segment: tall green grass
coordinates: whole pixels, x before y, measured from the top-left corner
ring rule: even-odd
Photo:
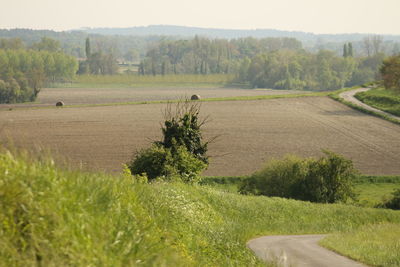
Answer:
[[[299,234],[345,232],[356,231],[360,226],[379,223],[400,223],[400,212],[381,209],[360,208],[355,206],[318,204],[278,198],[244,196],[215,189],[209,186],[190,185],[177,183],[167,183],[139,184],[128,175],[115,176],[60,170],[55,167],[51,160],[32,161],[28,156],[16,156],[8,152],[0,154],[0,265],[7,266],[63,266],[67,265],[82,266],[264,266],[245,245],[248,240],[257,236],[269,234]]]
[[[400,266],[400,224],[377,224],[375,225],[367,225],[359,228],[359,229],[348,232],[340,233],[329,236],[322,240],[321,244],[342,254],[372,266],[378,266],[393,267]]]

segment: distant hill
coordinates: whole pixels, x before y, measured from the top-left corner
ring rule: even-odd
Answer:
[[[230,39],[234,38],[251,37],[259,38],[272,37],[292,37],[306,43],[325,42],[353,42],[362,40],[364,37],[374,34],[361,34],[357,33],[345,34],[318,34],[295,31],[286,31],[271,29],[238,30],[232,29],[222,29],[206,28],[166,25],[151,25],[149,26],[144,26],[124,28],[82,28],[78,30],[81,31],[93,34],[110,35],[133,35],[137,36],[156,35],[191,37],[196,35],[214,38],[225,38]],[[400,35],[383,35],[385,41],[400,41]]]

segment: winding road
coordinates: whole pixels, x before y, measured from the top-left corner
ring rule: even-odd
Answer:
[[[400,123],[400,117],[383,111],[370,106],[360,101],[356,98],[355,99],[354,95],[360,92],[364,92],[369,90],[372,88],[358,88],[358,89],[347,91],[340,93],[339,96],[340,97],[345,100],[345,101],[350,102],[367,110],[372,111],[376,113],[382,114],[394,119],[398,120]]]
[[[365,267],[367,266],[352,260],[319,246],[318,243],[326,235],[291,235],[287,236],[266,236],[250,240],[247,245],[258,257],[265,261],[275,262],[282,267]]]

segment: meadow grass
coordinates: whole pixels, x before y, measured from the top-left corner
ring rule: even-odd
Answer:
[[[139,184],[129,175],[112,176],[99,173],[87,173],[79,171],[64,171],[57,169],[50,159],[31,160],[29,155],[17,156],[5,151],[0,156],[0,266],[62,266],[66,265],[85,266],[264,266],[245,245],[248,240],[258,236],[270,234],[301,234],[343,232],[352,232],[365,225],[381,223],[400,224],[400,212],[382,209],[361,208],[356,206],[335,204],[316,204],[286,199],[239,195],[207,186],[157,182],[150,184]]]
[[[397,116],[400,116],[400,94],[392,90],[387,90],[381,87],[382,88],[377,88],[364,92],[356,93],[355,97],[366,104]]]
[[[352,231],[334,234],[329,236],[321,241],[320,244],[339,253],[347,256],[356,260],[361,261],[371,266],[380,266],[391,267],[400,266],[400,224],[377,224],[373,225],[366,225]]]
[[[233,83],[235,76],[230,74],[215,74],[199,75],[187,74],[171,75],[173,74],[165,75],[155,75],[157,76],[149,75],[137,75],[117,74],[115,75],[77,75],[71,83],[57,84],[53,84],[52,87],[77,87],[88,88],[86,87],[97,88],[108,87],[112,86],[113,88],[124,87],[134,88],[137,87],[155,87],[161,86],[166,87],[171,86],[175,87],[186,86],[207,87],[222,86]]]
[[[393,191],[400,188],[400,183],[365,183],[363,184],[357,184],[355,188],[356,193],[358,197],[357,198],[357,204],[361,206],[368,207],[375,207],[380,204],[391,198]]]

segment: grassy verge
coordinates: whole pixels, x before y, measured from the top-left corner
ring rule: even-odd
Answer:
[[[372,266],[380,266],[391,267],[400,266],[400,224],[377,224],[375,225],[368,225],[361,227],[357,230],[331,235],[321,241],[321,244],[326,247],[354,259],[365,263]]]
[[[27,156],[16,157],[9,153],[1,153],[0,158],[0,265],[9,266],[30,266],[34,265],[51,266],[79,265],[83,266],[265,266],[246,247],[246,241],[257,236],[268,234],[298,234],[344,232],[356,231],[361,226],[377,223],[400,223],[400,213],[389,210],[362,208],[345,205],[326,205],[276,198],[244,196],[223,191],[209,187],[172,183],[137,184],[130,176],[110,176],[103,174],[84,173],[77,171],[59,171],[53,164],[51,160],[33,161]]]
[[[395,92],[391,90],[387,90],[383,88],[377,88],[365,92],[357,93],[355,97],[366,104],[376,108],[383,111],[390,113],[397,116],[400,116],[400,94]]]

